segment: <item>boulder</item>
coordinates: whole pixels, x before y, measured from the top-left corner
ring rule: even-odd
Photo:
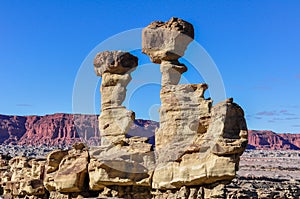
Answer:
[[[184,55],[184,51],[186,50],[187,46],[194,38],[194,30],[193,26],[189,23],[181,19],[173,17],[169,21],[165,22],[157,21],[153,22],[145,28],[143,29],[142,36],[142,52],[146,54],[150,57],[151,61],[159,64],[162,60],[167,61],[171,61],[176,60]]]
[[[91,150],[91,158],[88,170],[90,179],[89,184],[91,190],[101,190],[108,186],[140,186],[151,187],[151,179],[155,166],[155,158],[153,150],[151,144],[146,143],[147,138],[136,137],[132,137],[123,141],[126,142],[125,146],[118,145],[111,147],[96,147]]]
[[[86,186],[85,182],[87,175],[87,171],[89,156],[88,150],[83,143],[74,144],[73,149],[68,151],[58,150],[54,151],[49,154],[47,158],[45,178],[44,181],[44,185],[48,191],[57,191],[62,193],[73,192],[80,192],[84,190]]]

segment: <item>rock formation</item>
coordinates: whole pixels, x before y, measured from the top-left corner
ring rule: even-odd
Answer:
[[[180,19],[172,18],[167,23],[159,22],[155,22],[151,24],[143,30],[143,52],[149,56],[154,63],[160,63],[160,68],[162,75],[162,86],[160,94],[161,99],[160,118],[160,126],[156,133],[155,139],[157,158],[157,165],[153,175],[152,184],[152,188],[157,189],[159,193],[157,198],[164,198],[164,191],[173,189],[173,193],[184,195],[190,193],[188,197],[193,198],[200,194],[207,198],[217,197],[222,198],[224,185],[234,178],[238,167],[239,157],[243,152],[247,144],[247,129],[243,111],[241,108],[230,99],[212,107],[212,100],[204,98],[204,92],[209,87],[205,84],[193,84],[177,85],[180,80],[181,74],[187,70],[186,66],[178,62],[178,58],[184,55],[184,52],[188,45],[193,39],[194,34],[192,25]]]
[[[152,144],[148,143],[148,137],[140,137],[128,135],[129,129],[135,119],[134,112],[127,110],[122,104],[126,95],[126,87],[131,79],[130,73],[137,67],[137,58],[129,53],[118,51],[106,51],[97,54],[94,61],[95,71],[97,75],[102,77],[101,92],[101,114],[99,118],[99,126],[101,137],[101,146],[92,148],[91,151],[91,159],[88,169],[90,178],[89,183],[90,190],[100,191],[103,197],[113,196],[114,197],[123,197],[127,198],[131,193],[127,191],[131,186],[135,189],[140,189],[140,187],[146,187],[145,192],[139,194],[150,196],[151,179],[155,165],[155,159]],[[120,186],[117,190],[112,190],[112,186]],[[142,196],[136,195],[140,193],[135,193],[136,198],[141,198]]]
[[[159,64],[162,75],[160,126],[155,133],[155,151],[148,136],[127,134],[135,119],[134,112],[126,109],[122,104],[126,95],[126,87],[131,79],[130,73],[137,67],[137,58],[128,52],[114,51],[106,51],[97,54],[94,61],[95,74],[102,77],[101,92],[101,113],[99,117],[99,127],[101,138],[101,145],[88,148],[84,143],[76,143],[71,150],[59,150],[51,152],[43,163],[36,163],[27,170],[32,172],[24,181],[26,185],[22,186],[22,192],[11,192],[12,188],[8,188],[9,182],[2,183],[6,193],[16,197],[31,195],[38,198],[38,192],[50,198],[79,198],[88,197],[111,198],[166,199],[181,198],[185,199],[200,198],[204,199],[213,198],[226,198],[225,187],[235,177],[239,162],[239,158],[247,146],[247,129],[243,109],[234,103],[232,98],[213,106],[212,100],[204,98],[204,92],[209,86],[205,84],[190,84],[178,85],[182,74],[187,70],[186,66],[179,63],[178,59],[183,56],[188,44],[193,40],[194,34],[193,26],[186,21],[176,18],[171,18],[167,23],[155,22],[146,27],[143,31],[142,51],[150,57],[153,62]],[[14,173],[26,166],[27,160],[18,157],[11,160],[13,165],[19,165],[13,167],[10,181],[24,179]],[[27,184],[33,180],[38,180],[40,186],[32,186],[31,192],[27,191]]]
[[[45,172],[44,185],[48,191],[57,191],[62,193],[75,192],[82,192],[85,187],[85,182],[87,174],[87,170],[89,158],[89,154],[87,149],[83,143],[78,143],[73,146],[73,150],[65,151],[60,150],[51,152],[47,158],[47,163],[45,168]]]
[[[15,157],[8,161],[3,160],[2,159],[3,163],[0,168],[7,167],[7,170],[0,174],[2,178],[1,182],[3,189],[5,195],[24,197],[27,195],[43,196],[46,193],[43,184],[43,180],[45,160],[41,159],[29,159],[25,157]]]
[[[129,129],[135,118],[134,112],[127,110],[122,104],[125,99],[126,95],[126,87],[131,80],[130,74],[136,67],[138,63],[138,59],[134,56],[129,53],[125,52],[117,51],[105,51],[97,54],[94,61],[95,71],[97,75],[102,77],[101,92],[101,114],[99,118],[99,126],[101,134],[101,145],[120,144],[125,138],[125,136]]]
[[[204,187],[195,187],[183,186],[179,191],[169,190],[164,191],[163,194],[158,191],[152,191],[146,186],[109,186],[97,191],[93,191],[88,188],[89,183],[89,172],[85,176],[85,182],[83,187],[75,184],[73,188],[78,187],[84,191],[78,192],[70,192],[48,191],[41,182],[46,180],[43,173],[52,171],[57,172],[60,170],[59,165],[68,155],[75,151],[74,148],[67,151],[63,150],[57,150],[49,154],[47,159],[39,159],[19,157],[13,159],[6,156],[0,156],[0,197],[5,192],[4,198],[24,198],[33,199],[42,198],[63,199],[70,198],[74,199],[85,198],[106,198],[110,196],[120,196],[119,198],[146,198],[150,196],[154,197],[158,194],[162,194],[162,198],[188,198],[187,195],[191,198],[200,198],[208,189]],[[225,187],[226,194],[228,199],[255,198],[299,198],[300,194],[300,186],[299,184],[300,174],[298,166],[300,162],[300,151],[260,150],[247,150],[241,157],[239,174],[230,184]],[[75,146],[80,154],[87,149],[79,147],[85,145],[79,144]],[[65,175],[67,182],[71,182],[67,179],[77,179],[71,176]],[[18,178],[18,182],[11,180],[13,175]],[[75,165],[69,168],[76,171]],[[60,167],[64,169],[65,165]]]

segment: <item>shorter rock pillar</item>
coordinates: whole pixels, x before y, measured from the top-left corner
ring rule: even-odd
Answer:
[[[134,112],[126,109],[122,104],[125,99],[126,95],[126,88],[131,79],[130,73],[137,67],[138,63],[138,58],[134,56],[127,52],[117,51],[106,51],[97,54],[94,60],[94,68],[97,75],[102,77],[101,92],[101,113],[99,117],[99,126],[101,137],[101,145],[120,144],[124,143],[125,135],[129,129],[135,118]]]

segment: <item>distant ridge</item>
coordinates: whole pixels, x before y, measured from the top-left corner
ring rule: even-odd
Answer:
[[[276,134],[275,132],[266,130],[249,130],[248,133],[248,149],[259,149],[280,150],[300,150],[300,134]]]
[[[68,114],[58,113],[56,114],[41,116],[16,116],[0,115],[0,144],[32,145],[37,146],[43,145],[50,146],[67,146],[79,141],[84,141],[93,145],[98,145],[100,140],[100,134],[98,128],[98,115]],[[284,150],[300,150],[300,134],[277,134],[274,132],[266,130],[249,130],[248,140],[249,138],[248,149]],[[130,136],[140,135],[139,136],[149,137],[149,142],[154,143],[154,137],[155,129],[158,127],[159,123],[154,121],[148,120],[136,119],[128,134]]]
[[[48,146],[68,146],[74,144],[75,142],[82,141],[92,145],[99,145],[100,141],[100,133],[98,129],[98,115],[70,114],[59,113],[55,114],[42,116],[16,116],[0,115],[0,144],[27,145],[39,146],[43,145]],[[150,120],[142,120],[136,119],[127,136],[143,135],[145,137],[149,137],[149,142],[154,143],[154,135],[155,129],[158,125],[158,123]]]

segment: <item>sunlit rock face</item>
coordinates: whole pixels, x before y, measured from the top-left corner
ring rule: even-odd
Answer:
[[[134,136],[127,134],[134,121],[135,117],[134,112],[126,109],[122,104],[126,96],[126,87],[131,80],[131,73],[137,66],[138,61],[136,57],[127,52],[115,51],[105,51],[97,54],[94,61],[95,71],[97,75],[102,77],[101,92],[101,113],[99,119],[99,128],[101,136],[101,146],[97,147],[93,147],[90,151],[90,163],[88,168],[89,176],[89,189],[96,191],[100,191],[102,197],[128,195],[128,187],[121,192],[113,189],[110,186],[131,187],[148,187],[145,192],[140,194],[150,197],[151,180],[155,166],[155,158],[152,144],[149,144],[147,137]]]
[[[169,21],[165,22],[157,21],[153,22],[145,28],[143,29],[142,36],[142,52],[146,54],[150,57],[151,61],[155,63],[160,63],[163,61],[172,61],[177,60],[184,55],[184,51],[186,50],[187,46],[194,38],[194,30],[193,26],[189,23],[181,19],[172,17]]]
[[[102,143],[98,146],[88,146],[81,142],[75,143],[71,149],[50,151],[46,159],[28,159],[24,157],[16,157],[8,161],[3,159],[0,160],[0,173],[3,177],[0,182],[5,196],[13,198],[25,198],[76,199],[83,198],[170,199],[176,198],[187,199],[193,199],[226,198],[225,186],[235,177],[239,166],[239,158],[246,148],[248,132],[242,108],[234,102],[232,98],[214,105],[212,99],[206,99],[204,94],[208,87],[206,83],[192,84],[179,84],[181,76],[188,68],[178,61],[194,37],[194,30],[191,24],[181,19],[173,18],[166,22],[153,22],[142,31],[142,51],[149,56],[152,62],[159,64],[162,77],[160,96],[161,102],[159,127],[155,130],[155,147],[148,137],[140,132],[128,133],[135,119],[134,112],[121,105],[126,97],[126,88],[131,80],[131,73],[136,69],[139,59],[128,52],[116,51],[106,51],[98,53],[94,60],[94,67],[96,75],[102,77],[101,90],[101,112],[99,118],[99,129]],[[88,140],[86,132],[83,140]]]
[[[66,151],[62,150],[57,150],[50,153],[47,158],[47,164],[46,162],[45,172],[44,185],[48,191],[57,191],[62,193],[75,192],[80,192],[84,191],[85,187],[85,181],[87,174],[87,168],[89,159],[89,155],[88,151],[86,147],[83,143],[76,143],[71,150]]]
[[[157,130],[155,135],[156,151],[157,156],[156,161],[157,165],[154,171],[152,182],[152,188],[159,190],[156,198],[168,198],[169,194],[165,194],[165,190],[173,190],[177,195],[183,194],[187,197],[193,198],[200,194],[205,198],[224,198],[223,188],[225,184],[229,183],[235,176],[238,168],[239,158],[247,146],[247,128],[242,109],[230,99],[213,106],[211,99],[204,99],[204,91],[209,88],[207,84],[190,84],[178,85],[182,73],[187,72],[187,67],[177,61],[183,55],[185,50],[194,37],[193,26],[187,22],[177,18],[173,18],[166,22],[153,22],[143,30],[143,34],[142,51],[149,56],[152,62],[160,64],[160,70],[162,74],[162,86],[160,94],[161,101],[160,116],[160,126]],[[208,187],[203,189],[190,190],[190,187]]]
[[[120,144],[125,141],[125,136],[133,122],[135,118],[134,112],[126,109],[122,104],[125,99],[126,95],[126,88],[131,79],[130,73],[137,67],[138,61],[137,57],[134,56],[127,52],[117,51],[105,51],[97,54],[94,60],[94,68],[97,75],[102,77],[101,90],[101,113],[99,119],[99,125],[101,136],[101,145]]]

